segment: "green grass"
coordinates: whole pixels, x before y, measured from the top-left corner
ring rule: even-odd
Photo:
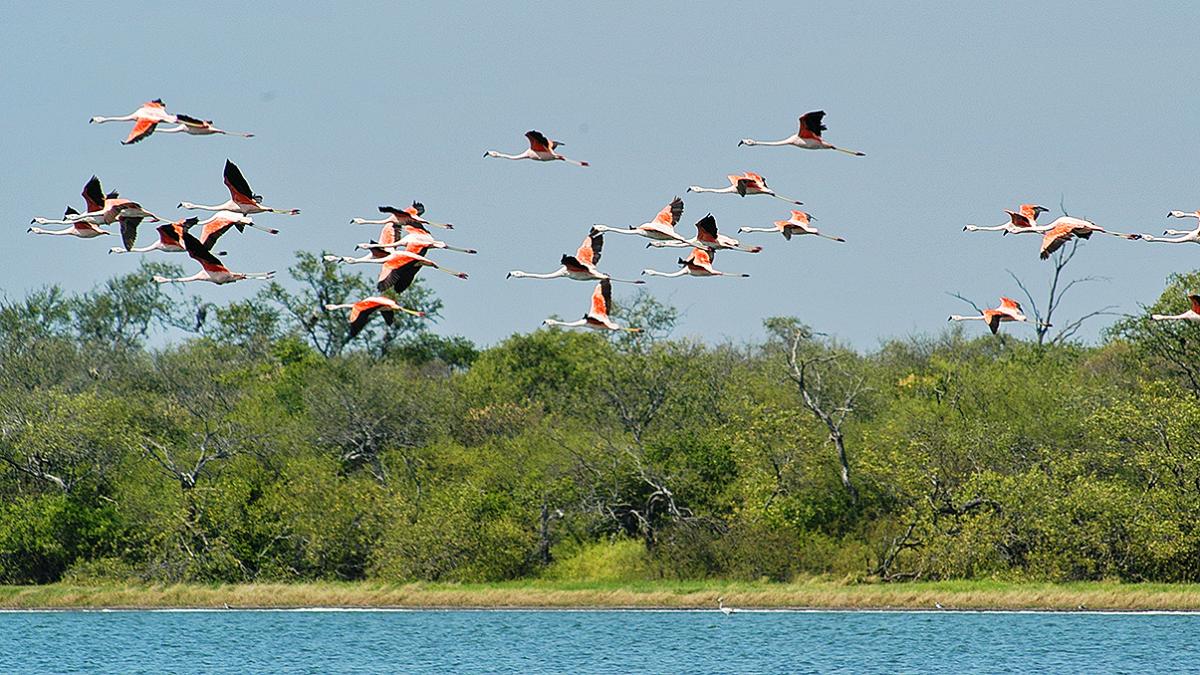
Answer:
[[[642,581],[626,582],[541,580],[483,584],[383,583],[379,582],[215,585],[57,584],[38,586],[0,586],[0,609],[81,608],[254,607],[458,607],[515,608],[519,607],[714,608],[718,597],[724,595],[726,604],[737,607],[863,609],[905,608],[932,609],[937,602],[949,609],[1034,609],[1077,610],[1080,605],[1092,610],[1200,610],[1200,584],[1040,583],[985,581],[920,582],[892,584],[846,583],[816,578],[792,583],[696,581]]]

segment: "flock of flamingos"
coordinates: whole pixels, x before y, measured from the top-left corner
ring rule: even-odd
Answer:
[[[178,208],[216,212],[204,221],[194,216],[169,222],[115,192],[106,193],[95,175],[83,187],[84,212],[68,207],[62,219],[33,218],[34,225],[60,224],[69,226],[59,231],[30,226],[29,233],[90,238],[115,234],[102,226],[118,224],[122,246],[110,248],[110,253],[184,252],[202,267],[194,275],[179,278],[153,277],[158,283],[207,281],[216,284],[273,277],[274,272],[230,272],[213,247],[232,227],[243,233],[248,227],[278,235],[278,230],[255,223],[251,216],[264,213],[296,215],[300,210],[265,206],[235,163],[227,160],[222,174],[231,199],[213,206],[180,201]],[[719,271],[713,265],[717,251],[761,252],[762,247],[747,245],[719,231],[711,213],[695,223],[696,236],[689,238],[676,231],[685,205],[677,196],[648,223],[623,228],[594,225],[574,254],[562,254],[559,268],[548,273],[510,272],[508,278],[559,279],[596,282],[589,310],[577,321],[544,320],[545,325],[637,332],[642,328],[621,326],[610,317],[612,282],[644,284],[643,280],[618,279],[598,269],[606,233],[639,236],[650,240],[649,247],[688,249],[673,272],[644,269],[642,275],[665,277],[750,276]],[[424,313],[401,306],[395,297],[411,286],[419,269],[428,267],[466,280],[468,275],[437,263],[427,255],[435,249],[475,254],[473,249],[452,246],[431,236],[430,226],[452,230],[453,225],[424,219],[424,205],[415,201],[408,207],[379,206],[380,219],[353,218],[353,224],[382,225],[378,239],[356,245],[365,252],[361,257],[326,255],[327,262],[380,265],[376,295],[348,304],[326,304],[326,310],[349,309],[350,337],[356,336],[376,312],[391,325],[398,311],[422,317]],[[1129,239],[1173,243],[1200,242],[1200,212],[1170,211],[1169,217],[1198,219],[1194,230],[1165,230],[1173,238],[1108,231],[1087,220],[1064,216],[1042,226],[1036,221],[1048,208],[1026,203],[1016,211],[1006,211],[1011,221],[994,227],[966,226],[965,231],[997,231],[1007,234],[1041,233],[1040,258],[1046,259],[1073,239],[1087,239],[1097,233]],[[214,126],[212,121],[170,112],[159,98],[122,117],[92,117],[91,123],[132,122],[134,127],[122,144],[136,144],[157,132],[252,137],[250,133],[227,131]],[[835,146],[822,139],[824,111],[813,111],[800,117],[798,132],[778,141],[741,140],[739,146],[789,146],[811,150],[832,150],[859,157],[864,153]],[[560,161],[587,168],[589,163],[568,158],[557,151],[564,144],[535,131],[525,133],[530,148],[516,155],[489,150],[483,157],[549,162]],[[689,186],[686,192],[768,196],[799,206],[802,202],[777,194],[758,173],[728,175],[729,186],[718,188]],[[739,233],[776,232],[789,241],[793,236],[812,235],[844,243],[843,238],[822,233],[811,223],[817,219],[803,210],[791,210],[790,217],[763,228],[741,227]],[[950,321],[981,320],[996,334],[1002,322],[1028,322],[1018,302],[1003,296],[999,306],[971,316],[951,315]],[[1200,321],[1200,295],[1187,295],[1191,308],[1178,315],[1152,315],[1150,319]],[[136,247],[138,227],[143,220],[163,223],[157,226],[158,240],[148,246]]]

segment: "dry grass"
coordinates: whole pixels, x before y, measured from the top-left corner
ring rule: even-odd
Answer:
[[[580,583],[537,581],[481,585],[352,583],[204,585],[145,585],[129,584],[18,586],[0,586],[0,609],[61,608],[223,608],[370,607],[449,608],[711,608],[722,595],[729,605],[746,608],[931,609],[938,603],[948,609],[1011,609],[1088,610],[1200,610],[1200,585],[1093,583],[1011,583],[987,581],[896,584],[844,584],[827,580],[817,579],[792,584],[703,582]]]

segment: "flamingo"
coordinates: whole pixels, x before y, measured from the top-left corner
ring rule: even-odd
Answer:
[[[325,261],[353,264],[373,263],[382,265],[377,284],[379,292],[394,288],[396,293],[401,293],[411,285],[417,273],[422,266],[431,267],[462,279],[467,279],[468,275],[440,265],[423,255],[429,248],[415,244],[407,246],[405,250],[387,253],[382,250],[371,248],[367,256],[356,258],[328,255],[324,256]]]
[[[230,200],[218,205],[201,205],[188,202],[180,202],[178,207],[186,209],[216,211],[235,211],[248,215],[267,212],[291,215],[296,215],[300,213],[300,209],[281,209],[263,206],[261,202],[262,197],[254,193],[238,167],[227,159],[224,169],[224,181],[231,195]]]
[[[1043,233],[1048,230],[1051,226],[1038,226],[1036,221],[1039,216],[1049,210],[1045,207],[1031,204],[1022,204],[1017,212],[1005,210],[1010,218],[1010,222],[995,226],[984,227],[971,224],[964,225],[963,231],[1001,231],[1006,235],[1036,232]]]
[[[109,249],[109,254],[142,253],[158,250],[170,253],[186,252],[183,242],[182,236],[186,229],[197,224],[199,219],[192,217],[160,225],[156,229],[159,234],[159,240],[148,246],[144,247],[127,249],[120,247],[113,247]],[[224,251],[218,255],[225,255]]]
[[[453,224],[429,221],[422,218],[425,208],[422,203],[414,201],[409,208],[401,209],[391,206],[379,206],[378,210],[382,213],[390,214],[386,218],[373,220],[361,218],[351,218],[351,224],[367,224],[394,225],[400,227],[405,227],[415,223],[426,227],[431,225],[446,229],[453,229]]]
[[[279,230],[262,226],[255,223],[250,217],[238,212],[230,211],[219,211],[209,218],[194,224],[198,224],[203,228],[198,239],[207,249],[211,250],[217,240],[231,228],[235,228],[240,232],[244,232],[247,227],[258,229],[277,236]]]
[[[1027,322],[1027,317],[1022,313],[1022,309],[1019,303],[1011,298],[1001,297],[1001,304],[997,308],[983,310],[980,315],[974,316],[951,315],[948,320],[955,321],[981,320],[986,323],[993,334],[997,334],[1000,323],[1012,321]]]
[[[1180,230],[1168,229],[1164,230],[1164,235],[1182,235],[1174,239],[1141,234],[1141,238],[1146,241],[1168,243],[1182,243],[1193,242],[1200,243],[1200,211],[1193,212],[1171,211],[1167,217],[1186,218],[1190,217],[1198,219],[1197,226],[1194,230]]]
[[[518,271],[510,271],[505,278],[521,278],[550,279],[564,277],[579,281],[616,281],[637,284],[645,284],[643,280],[632,280],[616,279],[605,273],[599,271],[596,266],[600,259],[603,246],[603,234],[593,226],[574,256],[563,253],[560,261],[562,266],[554,272],[541,274]]]
[[[205,281],[220,285],[232,283],[243,280],[252,279],[266,280],[274,277],[275,271],[266,272],[242,273],[229,271],[214,254],[210,251],[197,239],[189,233],[184,230],[182,238],[187,254],[201,265],[201,271],[191,276],[172,278],[156,275],[152,279],[158,283],[181,283],[201,281]]]
[[[827,149],[837,151],[854,156],[865,156],[865,153],[835,146],[823,140],[820,134],[828,128],[821,122],[826,114],[822,111],[813,111],[802,115],[799,119],[799,127],[797,133],[779,141],[758,141],[751,139],[742,139],[738,145],[753,146],[757,145],[770,146],[780,146],[789,145],[804,149],[816,150]]]
[[[676,232],[675,228],[681,217],[684,207],[683,199],[676,197],[657,214],[654,220],[635,227],[631,226],[627,228],[615,228],[599,224],[592,227],[599,232],[610,232],[618,234],[629,234],[636,235],[659,241],[676,241],[685,244],[689,244],[689,240]]]
[[[178,126],[160,129],[158,133],[186,133],[190,135],[211,135],[216,134],[240,136],[246,138],[254,137],[253,133],[229,131],[215,127],[212,120],[204,120],[183,114],[176,114]]]
[[[1074,237],[1082,239],[1089,239],[1093,233],[1100,233],[1119,237],[1130,240],[1136,240],[1142,237],[1138,234],[1128,234],[1108,231],[1087,220],[1063,216],[1048,225],[1043,237],[1040,254],[1040,258],[1045,260]]]
[[[822,233],[810,225],[810,221],[814,221],[818,219],[807,212],[792,209],[790,218],[786,220],[774,221],[774,227],[761,228],[749,227],[739,227],[739,233],[760,232],[780,233],[789,241],[793,235],[814,235],[840,242],[845,242],[844,238]]]
[[[688,187],[687,192],[706,193],[735,193],[741,196],[763,194],[801,206],[803,202],[779,195],[769,188],[764,178],[759,174],[748,172],[741,175],[727,175],[730,186],[723,188],[708,188],[697,186]]]
[[[737,610],[731,607],[728,607],[723,604],[723,597],[718,597],[718,608],[726,617],[736,612]]]
[[[97,225],[119,223],[123,246],[128,250],[135,244],[137,228],[143,219],[160,220],[157,216],[143,208],[140,204],[120,197],[118,192],[113,191],[105,195],[98,177],[93,175],[85,185],[82,194],[88,211],[81,213],[69,208],[61,220],[36,217],[31,222],[38,224],[72,224],[82,221]]]
[[[693,248],[687,258],[679,258],[678,263],[683,267],[674,273],[664,273],[649,269],[643,270],[642,275],[666,277],[679,277],[685,275],[700,277],[725,276],[749,278],[750,274],[733,274],[717,271],[712,266],[712,262],[715,257],[715,252],[700,248]]]
[[[403,225],[394,223],[390,220],[384,219],[378,244],[373,241],[368,244],[357,244],[356,249],[377,249],[392,250],[406,247],[410,245],[418,245],[428,248],[436,248],[471,254],[478,253],[475,249],[456,247],[435,239],[424,225],[429,221],[424,221],[418,218],[406,220]],[[414,210],[421,206],[418,202],[412,208],[401,212],[397,209],[394,213],[404,213],[411,216],[410,210]],[[403,233],[402,239],[396,240],[397,229],[401,229]]]
[[[1200,295],[1190,294],[1186,296],[1190,304],[1190,308],[1181,314],[1175,315],[1152,314],[1150,318],[1154,321],[1166,321],[1183,320],[1196,322],[1200,322]]]
[[[425,312],[402,307],[396,301],[384,296],[372,296],[356,302],[348,304],[325,304],[325,309],[331,311],[341,309],[351,309],[348,319],[350,324],[348,339],[352,339],[358,335],[367,324],[372,314],[378,311],[388,326],[394,325],[395,312],[400,311],[419,317],[425,317]]]
[[[87,220],[78,220],[70,221],[66,219],[79,214],[73,207],[67,207],[63,221],[47,221],[47,219],[38,219],[34,222],[71,222],[71,226],[61,230],[49,230],[33,226],[29,227],[27,232],[37,234],[75,236],[81,238],[92,238],[113,233],[102,229],[96,224]]]
[[[151,135],[159,123],[178,123],[177,116],[167,113],[165,105],[161,99],[155,99],[145,103],[131,114],[118,117],[110,117],[94,116],[88,122],[98,124],[123,121],[135,121],[134,126],[129,135],[121,144],[127,145],[136,143]]]
[[[675,247],[690,246],[714,250],[736,250],[751,253],[757,253],[762,250],[762,246],[744,246],[737,240],[719,233],[715,219],[712,214],[708,214],[696,223],[697,235],[695,239],[681,243],[673,241],[654,241],[649,243],[647,247]]]
[[[623,327],[615,323],[608,315],[609,309],[613,307],[611,297],[611,280],[605,279],[599,282],[592,294],[591,309],[581,319],[571,322],[564,322],[548,318],[543,321],[543,325],[565,327],[585,327],[596,330],[621,331],[636,333],[642,332],[642,328]]]
[[[484,158],[493,157],[514,160],[529,159],[539,161],[564,161],[578,166],[585,167],[589,166],[588,162],[573,160],[554,152],[558,147],[566,145],[558,141],[550,140],[540,132],[535,130],[531,130],[525,133],[530,145],[529,149],[517,155],[508,155],[490,149],[484,153]]]

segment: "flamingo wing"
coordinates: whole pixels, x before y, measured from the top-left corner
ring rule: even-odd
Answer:
[[[608,279],[604,279],[596,287],[592,295],[591,314],[597,317],[606,317],[611,306],[611,283]]]
[[[238,167],[227,158],[223,173],[224,182],[228,189],[234,202],[244,204],[257,204],[261,197],[254,194],[247,181]]]
[[[593,265],[597,265],[600,259],[603,246],[603,233],[593,227],[577,251],[575,257],[580,261]]]
[[[672,202],[659,211],[653,222],[674,227],[679,222],[684,208],[683,200],[679,197],[675,197]]]
[[[182,235],[184,246],[189,256],[201,264],[202,268],[209,272],[229,272],[217,257],[196,238],[189,233],[185,232]]]
[[[1190,303],[1192,311],[1200,315],[1200,295],[1190,294],[1187,297]]]
[[[392,288],[397,293],[401,293],[412,284],[421,266],[412,258],[400,258],[392,262],[383,264],[377,285],[378,291],[385,291]]]
[[[1069,224],[1065,224],[1054,228],[1047,232],[1043,237],[1040,255],[1040,259],[1047,259],[1073,237],[1073,226]]]
[[[567,268],[568,271],[574,273],[585,273],[589,272],[589,267],[581,261],[575,256],[565,254],[560,257],[560,264]]]
[[[798,134],[801,138],[812,139],[819,139],[822,132],[828,128],[823,124],[823,117],[827,114],[823,111],[814,111],[802,115],[799,119],[799,129]]]
[[[718,233],[715,219],[712,214],[708,214],[703,218],[696,222],[696,226],[698,234],[697,238],[703,241],[715,241]]]
[[[103,210],[104,206],[105,198],[100,181],[97,176],[93,175],[85,185],[82,194],[86,204],[86,209],[89,213]]]
[[[229,219],[218,219],[210,222],[205,225],[200,235],[199,240],[210,251],[218,239],[230,229],[234,222]]]
[[[128,137],[121,143],[125,145],[133,144],[139,142],[152,134],[158,125],[158,121],[147,118],[138,118]]]
[[[141,217],[123,217],[119,219],[122,242],[127,251],[133,248],[136,242],[137,228],[144,218]]]
[[[200,119],[184,114],[180,113],[175,115],[179,122],[190,128],[203,129],[209,127],[210,123]]]
[[[994,310],[985,310],[983,314],[986,323],[993,334],[997,334],[1002,315],[1004,313]]]
[[[164,246],[178,247],[182,245],[182,234],[183,230],[181,226],[175,223],[166,223],[155,228],[159,234],[160,243]]]
[[[411,206],[404,211],[413,216],[418,217],[422,216],[425,211],[424,204],[413,200]]]
[[[530,144],[530,148],[535,152],[539,152],[544,153],[552,151],[552,145],[545,135],[538,131],[534,130],[529,130],[525,135]]]
[[[371,314],[379,308],[378,304],[368,301],[360,301],[355,303],[348,318],[350,325],[348,339],[352,339],[360,333],[369,321]]]

